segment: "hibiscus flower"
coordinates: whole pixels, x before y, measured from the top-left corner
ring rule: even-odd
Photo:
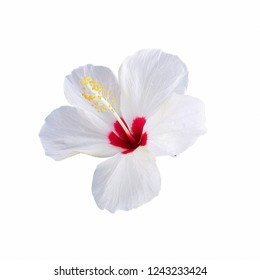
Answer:
[[[176,156],[193,144],[199,136],[205,133],[204,104],[198,99],[184,94],[188,81],[188,72],[184,63],[176,56],[157,50],[142,50],[127,58],[122,64],[119,71],[118,80],[109,68],[101,66],[86,65],[78,68],[65,78],[65,95],[69,103],[75,107],[63,106],[53,111],[46,119],[40,133],[40,139],[47,155],[56,160],[61,160],[77,154],[82,153],[98,157],[113,157],[98,165],[93,176],[92,191],[95,200],[99,208],[114,212],[118,210],[129,210],[137,207],[153,199],[159,193],[161,181],[159,171],[157,167],[155,157],[165,155]]]

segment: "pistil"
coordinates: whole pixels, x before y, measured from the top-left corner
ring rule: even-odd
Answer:
[[[93,102],[91,105],[93,107],[98,111],[96,112],[102,112],[106,110],[109,110],[113,115],[116,119],[122,128],[125,132],[130,141],[134,144],[138,144],[136,140],[132,135],[128,128],[117,113],[115,109],[113,108],[112,104],[116,102],[116,98],[115,97],[114,98],[112,93],[105,89],[103,87],[100,83],[88,76],[88,77],[84,76],[80,81],[80,82],[83,86],[83,90],[82,95],[86,100]],[[89,92],[86,91],[88,90]]]

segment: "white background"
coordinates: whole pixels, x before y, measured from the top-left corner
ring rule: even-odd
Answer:
[[[52,275],[52,268],[66,262],[71,265],[84,260],[85,266],[115,263],[120,260],[131,267],[136,262],[143,263],[147,266],[158,263],[162,265],[178,263],[184,265],[210,265],[214,267],[207,279],[218,279],[216,266],[220,264],[218,273],[222,279],[240,279],[246,275],[251,279],[258,279],[256,268],[260,261],[260,229],[259,225],[260,203],[259,157],[260,131],[260,65],[259,44],[260,24],[258,1],[97,1],[1,1],[0,8],[1,49],[0,56],[0,83],[1,105],[0,115],[1,147],[0,205],[1,225],[0,239],[1,273],[5,273],[5,279],[15,279],[15,273],[22,279],[39,279],[45,272],[46,279]],[[54,109],[67,103],[63,94],[63,78],[75,68],[88,63],[108,66],[116,73],[124,58],[142,48],[159,48],[179,56],[189,68],[190,80],[187,94],[198,97],[205,102],[208,132],[192,147],[177,158],[158,158],[158,163],[162,179],[162,189],[160,195],[151,202],[133,211],[113,214],[98,209],[91,194],[92,176],[96,166],[102,160],[82,155],[58,162],[44,156],[38,134],[46,116]],[[13,268],[15,264],[20,269],[19,273]],[[30,276],[33,266],[35,274]]]

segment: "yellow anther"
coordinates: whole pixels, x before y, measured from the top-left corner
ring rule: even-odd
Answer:
[[[95,95],[91,94],[86,94],[86,92],[83,92],[82,95],[84,98],[90,101],[94,100],[95,99]]]
[[[101,83],[95,80],[89,76],[84,76],[79,81],[81,85],[82,83],[82,97],[83,97],[90,102],[91,106],[99,112],[110,111],[118,121],[127,134],[129,134],[130,133],[128,129],[122,121],[116,111],[120,108],[119,107],[116,103],[116,99],[113,95],[112,92],[102,86]],[[112,104],[114,104],[113,106],[112,108]]]
[[[97,109],[99,105],[99,102],[97,101],[93,103],[92,106]]]
[[[108,102],[111,104],[115,102],[117,101],[115,100],[117,99],[113,98]]]

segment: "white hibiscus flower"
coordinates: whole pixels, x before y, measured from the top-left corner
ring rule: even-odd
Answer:
[[[92,192],[98,207],[114,212],[118,210],[129,210],[140,206],[157,196],[160,190],[160,174],[155,161],[155,156],[167,155],[174,156],[182,152],[195,142],[197,138],[206,131],[205,127],[204,106],[200,100],[183,94],[187,88],[188,78],[188,71],[183,62],[176,56],[157,50],[142,50],[124,60],[119,72],[119,82],[110,69],[100,66],[86,65],[75,70],[64,79],[65,95],[70,104],[75,107],[65,106],[55,110],[47,117],[40,133],[42,143],[47,155],[56,160],[61,160],[79,153],[83,153],[98,157],[112,157],[97,166],[93,177]]]

